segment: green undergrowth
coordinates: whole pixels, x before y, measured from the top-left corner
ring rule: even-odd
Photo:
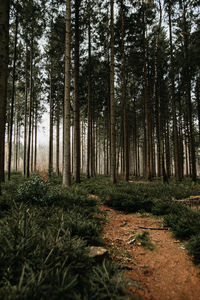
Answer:
[[[174,202],[172,200],[173,198],[178,199],[183,199],[193,195],[200,195],[200,184],[193,184],[191,181],[187,180],[181,183],[171,182],[167,185],[158,182],[146,183],[136,183],[138,184],[120,182],[115,185],[111,185],[108,178],[103,177],[98,180],[93,179],[85,183],[85,186],[89,193],[92,193],[98,195],[103,203],[116,209],[130,213],[135,212],[150,213],[156,216],[163,216],[164,221],[164,225],[169,226],[176,237],[185,242],[190,254],[193,256],[195,263],[200,263],[200,211],[194,211],[180,203]]]
[[[0,198],[1,211],[0,218],[0,299],[69,299],[130,299],[125,294],[126,282],[121,271],[108,257],[100,261],[88,256],[90,246],[103,245],[100,234],[103,222],[99,215],[97,200],[88,197],[88,191],[81,186],[75,185],[67,189],[61,189],[59,182],[43,181],[37,176],[28,181],[24,182],[18,173],[11,182],[6,182],[3,186],[3,194]]]

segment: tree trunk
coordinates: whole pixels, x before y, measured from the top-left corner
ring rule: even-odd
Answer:
[[[59,105],[59,98],[58,101],[57,113],[56,128],[56,174],[59,175],[60,173],[59,163],[60,159],[59,160],[60,156],[60,114],[59,110],[60,112]]]
[[[175,170],[175,174],[176,180],[180,181],[182,178],[181,179],[180,169],[180,165],[179,156],[180,158],[179,151],[179,141],[177,125],[176,107],[175,96],[175,84],[174,65],[173,47],[172,42],[172,30],[171,11],[171,4],[169,4],[168,12],[169,24],[170,45],[170,50],[171,70],[170,74],[171,80],[171,93],[172,105],[173,125],[174,145],[174,156]]]
[[[5,147],[5,134],[6,114],[7,90],[8,68],[8,62],[9,56],[8,52],[9,38],[9,0],[1,0],[0,5],[0,58],[1,56],[0,63],[0,142],[0,195],[1,193],[1,184],[5,179],[4,169]]]
[[[192,112],[191,93],[191,79],[190,75],[189,56],[189,48],[188,31],[186,19],[186,6],[184,6],[183,13],[183,19],[184,33],[183,31],[184,37],[184,45],[185,65],[186,87],[187,111],[188,115],[189,131],[189,141],[191,148],[191,165],[192,177],[192,181],[196,182],[197,177],[196,170],[196,160],[195,147],[194,132],[194,128],[192,116]]]
[[[32,113],[32,121],[31,136],[31,173],[33,173],[33,166],[34,150],[34,110]],[[34,108],[34,103],[33,106]]]
[[[123,176],[125,181],[129,181],[129,142],[127,120],[127,106],[126,87],[126,69],[125,71],[126,66],[126,62],[125,51],[124,47],[125,47],[124,43],[125,35],[124,16],[124,4],[123,0],[121,0],[121,4],[122,24],[122,29],[121,27],[122,33],[122,37],[121,41],[122,43],[121,49],[122,53],[122,93],[123,113],[123,158],[124,162],[123,163],[123,169],[124,171]]]
[[[28,61],[27,63],[28,52],[27,47],[26,45],[26,59],[25,76],[25,96],[24,113],[24,150],[23,165],[23,169],[24,177],[26,176],[26,172],[27,154],[27,112],[28,94],[28,78],[27,65]]]
[[[31,137],[32,119],[32,111],[33,93],[32,94],[33,86],[33,37],[32,37],[30,53],[30,93],[29,110],[29,116],[28,133],[28,139],[27,156],[27,170],[26,175],[28,179],[30,176],[30,161],[31,143]]]
[[[70,106],[70,83],[71,79],[70,75],[71,57],[71,2],[70,0],[66,0],[66,27],[65,48],[65,89],[64,110],[64,129],[63,127],[64,135],[64,146],[63,161],[64,159],[63,168],[63,187],[66,187],[71,185],[71,180],[70,159]]]
[[[50,107],[49,120],[49,166],[48,170],[49,176],[51,176],[53,172],[53,103],[52,86],[52,74],[53,72],[52,67],[52,63],[51,61],[50,72],[50,93],[49,97],[50,104],[49,102]]]
[[[198,77],[196,83],[196,92],[195,90],[196,94],[196,100],[197,106],[198,118],[198,122],[199,138],[199,144],[200,142],[200,77]]]
[[[75,0],[75,43],[74,72],[75,72],[74,77],[74,90],[75,88],[74,95],[74,178],[76,183],[80,183],[80,119],[79,92],[79,54],[80,56],[79,49],[80,45],[79,18],[79,12],[81,0]]]
[[[171,174],[171,161],[170,148],[170,144],[169,129],[169,122],[167,119],[166,130],[166,135],[165,139],[166,149],[166,163],[167,177],[170,178]]]
[[[15,170],[17,173],[18,169],[18,150],[19,146],[18,148],[19,136],[19,124],[18,117],[18,113],[16,113],[16,131],[15,146]]]
[[[37,125],[38,121],[37,116],[37,106],[36,104],[35,119],[35,144],[34,159],[34,172],[38,171],[37,170]]]
[[[79,14],[80,4],[81,0],[75,0],[75,63],[74,70],[75,68],[74,81],[75,88],[74,107],[74,173],[75,181],[76,183],[80,183],[80,118],[79,91],[79,54],[80,56],[79,49],[80,45],[79,18]]]
[[[145,170],[145,174],[148,180],[152,180],[151,160],[151,132],[150,119],[151,121],[150,114],[150,96],[148,90],[147,68],[147,59],[146,40],[146,32],[145,13],[145,9],[143,12],[143,53],[144,59],[143,63],[144,77],[144,100],[145,120],[145,145],[146,155],[145,164],[146,162]]]
[[[92,99],[91,100],[92,94],[91,75],[91,32],[90,23],[90,19],[89,17],[88,34],[88,74],[88,126],[87,145],[87,178],[90,178],[91,174],[91,163],[92,157],[91,152],[92,144],[91,146],[92,140],[92,124],[91,113],[92,113],[91,109],[91,105]]]
[[[9,145],[8,162],[8,180],[10,180],[11,176],[11,169],[12,151],[12,139],[13,125],[14,111],[15,93],[15,88],[16,74],[16,70],[17,52],[18,32],[18,7],[16,13],[15,30],[14,49],[13,65],[12,76],[12,91],[11,104],[10,123]],[[17,3],[15,4],[18,4],[18,0]]]
[[[21,142],[20,144],[21,140],[21,124],[18,124],[18,136],[17,151],[18,155],[17,158],[17,164],[19,169],[20,167],[20,160],[21,154],[20,156],[21,148]]]
[[[115,109],[114,88],[114,0],[110,0],[111,17],[110,22],[110,32],[111,36],[110,43],[110,120],[111,140],[110,154],[111,166],[111,183],[116,183],[116,143],[115,122]]]

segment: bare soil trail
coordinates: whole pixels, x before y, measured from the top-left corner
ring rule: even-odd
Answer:
[[[170,231],[164,229],[162,223],[162,218],[156,218],[139,214],[126,214],[122,212],[114,210],[103,205],[100,210],[105,213],[107,218],[102,234],[106,246],[114,260],[119,261],[128,270],[124,272],[126,277],[136,281],[137,285],[130,287],[130,293],[137,296],[138,300],[200,300],[200,269],[193,264],[191,257],[188,256],[183,244],[176,240]],[[134,238],[136,234],[142,232],[142,227],[145,227],[149,234],[150,241],[155,245],[155,250],[152,251],[144,247]]]

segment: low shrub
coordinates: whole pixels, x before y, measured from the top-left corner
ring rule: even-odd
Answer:
[[[109,205],[116,209],[117,209],[130,212],[135,212],[144,210],[148,212],[151,212],[153,206],[153,202],[152,200],[143,198],[138,195],[132,194],[134,195],[118,192],[114,192],[114,193],[106,195],[104,202],[107,205]]]
[[[16,197],[17,201],[22,201],[20,202],[28,203],[28,202],[33,204],[38,203],[46,203],[44,202],[48,201],[48,195],[47,195],[49,188],[49,183],[45,181],[41,180],[39,176],[35,176],[34,178],[20,185],[18,189],[17,190],[17,195]]]
[[[16,201],[11,201],[11,205],[5,208],[5,212],[0,221],[0,298],[12,300],[39,299],[67,299],[71,300],[90,299],[129,299],[124,294],[124,288],[126,283],[123,279],[118,267],[115,264],[111,263],[109,259],[100,263],[93,258],[89,258],[88,254],[90,245],[99,245],[101,242],[100,234],[102,221],[94,217],[94,213],[98,212],[97,206],[98,202],[96,199],[88,197],[88,193],[81,187],[72,186],[68,189],[62,189],[52,183],[46,182],[41,182],[40,177],[35,177],[20,186],[17,193]],[[4,198],[2,205],[7,203]]]
[[[195,235],[200,232],[200,215],[198,212],[192,211],[190,209],[187,209],[183,210],[178,211],[180,212],[171,213],[169,214],[164,217],[164,224],[167,226],[171,227],[172,230],[177,237],[183,240],[189,240],[191,236]]]
[[[196,264],[200,264],[200,233],[197,234],[191,237],[187,244],[186,243],[186,248],[188,249],[190,254],[193,256],[194,262]]]

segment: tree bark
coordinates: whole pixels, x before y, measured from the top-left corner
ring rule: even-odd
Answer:
[[[60,161],[60,114],[59,101],[60,99],[57,100],[58,102],[56,122],[56,174],[59,175],[60,173],[59,163]]]
[[[63,167],[63,187],[66,187],[71,185],[70,155],[70,84],[71,78],[70,74],[71,58],[71,2],[70,0],[66,0],[66,27],[65,48],[65,84],[64,115],[64,129],[63,127],[64,135],[64,145],[63,162],[64,160]]]
[[[151,158],[151,132],[150,119],[151,121],[150,114],[150,96],[148,90],[147,68],[147,58],[146,39],[146,32],[145,13],[145,7],[143,10],[143,53],[144,59],[143,64],[144,76],[143,81],[144,79],[144,100],[145,120],[145,153],[146,158],[145,161],[146,166],[145,167],[145,174],[148,180],[152,180]]]
[[[11,167],[12,153],[12,149],[13,125],[14,111],[15,93],[15,88],[16,74],[16,70],[17,52],[18,32],[18,9],[17,7],[16,13],[15,30],[14,49],[13,65],[12,76],[12,91],[11,104],[10,123],[9,143],[8,164],[8,180],[10,180],[11,176]],[[16,4],[17,6],[18,2],[18,0]]]
[[[110,41],[110,120],[111,140],[110,150],[111,170],[111,183],[116,183],[116,143],[115,122],[115,101],[114,96],[115,98],[114,91],[114,0],[110,0],[110,8],[111,12],[110,21],[110,32],[111,36]]]
[[[49,166],[48,170],[49,176],[51,176],[53,172],[53,103],[52,86],[52,74],[53,72],[52,67],[52,62],[51,60],[50,73],[50,88],[49,103],[50,107],[49,120]]]
[[[0,58],[1,56],[0,63],[0,142],[0,194],[1,192],[1,182],[5,180],[4,168],[5,150],[5,135],[6,113],[7,91],[8,69],[8,62],[9,56],[8,52],[9,44],[9,10],[10,4],[8,0],[1,0],[0,5]]]
[[[174,156],[175,170],[175,174],[176,180],[180,181],[181,180],[180,167],[179,156],[180,158],[179,151],[179,141],[177,125],[176,107],[175,96],[175,84],[174,65],[173,47],[172,42],[172,30],[171,11],[171,4],[169,4],[168,11],[169,25],[170,45],[170,56],[171,70],[170,74],[171,80],[171,93],[172,105],[173,125],[174,145]]]
[[[200,142],[200,77],[198,77],[196,83],[196,92],[195,90],[196,94],[196,100],[197,106],[198,118],[198,122],[199,138],[199,144]]]
[[[79,52],[80,42],[80,38],[79,17],[79,12],[81,0],[75,0],[75,64],[74,69],[75,67],[74,82],[75,87],[74,104],[74,178],[76,183],[80,183],[80,114],[79,95],[79,57],[80,53]]]
[[[35,145],[34,156],[34,172],[38,171],[37,170],[37,125],[38,121],[37,112],[37,104],[36,104],[35,119],[35,143],[34,147]]]
[[[188,36],[189,34],[186,21],[186,7],[184,4],[183,13],[183,19],[184,33],[183,31],[184,37],[184,45],[185,65],[186,87],[186,95],[188,119],[189,127],[189,140],[191,148],[191,163],[192,181],[196,182],[197,177],[196,170],[196,160],[195,147],[194,132],[194,128],[192,116],[192,112],[191,93],[191,79],[190,75],[189,56],[189,43]]]
[[[32,115],[32,124],[31,128],[32,126],[31,131],[31,173],[33,173],[33,166],[34,150],[34,120],[35,122],[34,117],[34,110],[33,108]],[[34,109],[34,105],[33,103],[33,107]]]
[[[122,46],[121,50],[122,52],[122,93],[123,113],[123,161],[124,159],[123,166],[124,173],[123,176],[125,181],[129,181],[129,142],[127,120],[127,106],[126,87],[126,69],[125,71],[126,66],[125,47],[125,41],[124,43],[125,35],[124,15],[124,1],[122,0],[121,1],[122,26],[121,31],[122,29],[122,40],[121,38]]]
[[[27,169],[26,173],[26,177],[29,178],[30,176],[30,161],[31,143],[31,137],[32,119],[32,111],[33,93],[33,37],[32,37],[30,53],[30,87],[29,112],[29,116],[28,133],[28,139],[27,156],[27,164],[26,169]]]
[[[90,22],[90,18],[89,16],[88,33],[88,126],[87,145],[87,178],[90,178],[91,174],[91,163],[92,157],[91,152],[92,144],[91,146],[92,140],[92,122],[91,113],[92,113],[91,109],[92,99],[91,100],[92,95],[91,72],[91,31]]]
[[[26,47],[26,59],[25,76],[25,96],[24,113],[24,152],[23,165],[23,169],[24,177],[26,176],[26,172],[27,154],[27,112],[28,94],[28,75],[27,66],[28,62],[27,61],[28,54],[27,45]]]

